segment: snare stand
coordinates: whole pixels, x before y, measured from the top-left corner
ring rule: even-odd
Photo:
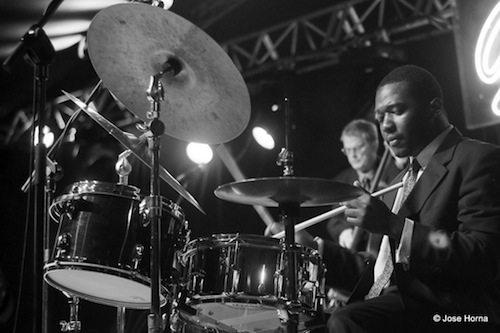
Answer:
[[[287,300],[285,305],[286,315],[283,321],[286,323],[287,331],[289,333],[297,333],[298,331],[299,318],[298,311],[301,305],[297,300],[297,275],[296,252],[294,232],[294,226],[299,214],[299,205],[295,203],[280,203],[279,207],[281,211],[281,220],[284,224],[285,230],[285,251],[287,266],[286,264],[285,280],[287,280],[286,287],[286,295]]]

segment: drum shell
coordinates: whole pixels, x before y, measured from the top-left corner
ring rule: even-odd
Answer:
[[[69,214],[63,214],[59,223],[58,235],[56,241],[56,247],[53,251],[52,259],[74,261],[89,262],[106,266],[128,269],[133,268],[134,247],[139,245],[146,246],[139,239],[141,228],[139,210],[139,201],[106,195],[94,194],[84,194],[77,200],[84,200],[84,204],[93,206],[90,210],[86,211],[77,210]],[[67,236],[71,238],[66,241],[61,240]]]
[[[146,212],[138,188],[132,186],[92,181],[82,181],[73,184],[65,194],[56,199],[50,210],[50,215],[59,224],[49,263],[44,266],[44,278],[52,286],[85,299],[106,305],[142,309],[150,307],[150,229],[144,216]],[[173,204],[165,201],[162,205],[161,234],[161,304],[164,305],[169,292],[167,287],[171,281],[170,277],[173,251],[185,244],[186,230],[186,223],[181,209]]]
[[[191,293],[202,296],[208,295],[239,294],[251,296],[272,296],[275,288],[275,275],[281,248],[278,240],[255,235],[221,234],[205,238],[199,238],[187,244],[183,257],[183,262],[185,269],[183,276]]]
[[[187,298],[178,302],[192,308],[192,315],[184,311],[180,311],[180,326],[187,332],[207,331],[222,332],[278,332],[282,325],[276,309],[282,309],[291,299],[287,292],[286,279],[287,257],[284,244],[279,240],[258,235],[224,234],[215,234],[209,237],[196,239],[187,244],[181,258],[184,268],[182,278],[186,291]],[[295,309],[299,315],[298,331],[304,332],[312,328],[322,327],[322,300],[324,288],[324,269],[317,251],[297,245],[294,251],[297,264],[297,299],[300,306]]]

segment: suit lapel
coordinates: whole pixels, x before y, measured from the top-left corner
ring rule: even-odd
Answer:
[[[448,135],[438,149],[431,159],[429,163],[413,189],[399,211],[398,215],[405,216],[410,216],[419,212],[431,194],[440,183],[448,172],[447,165],[452,158],[457,144],[462,138],[460,134],[457,130],[453,129]]]

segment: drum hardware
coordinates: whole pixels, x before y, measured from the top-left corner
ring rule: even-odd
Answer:
[[[140,262],[141,262],[144,252],[144,246],[141,244],[136,244],[136,246],[135,246],[132,258],[133,265],[132,270],[134,271],[138,271]]]
[[[63,293],[68,299],[68,303],[70,310],[69,320],[67,321],[62,320],[59,323],[61,327],[61,332],[73,332],[77,333],[81,332],[81,322],[78,315],[79,311],[79,298],[73,295],[63,292]]]
[[[128,149],[119,154],[118,160],[115,165],[115,170],[119,177],[118,185],[119,184],[129,185],[128,184],[128,177],[132,170],[132,167],[130,163],[127,158],[132,152],[132,151]]]
[[[137,158],[149,168],[152,168],[151,156],[144,148],[141,139],[135,138],[129,134],[126,134],[100,114],[93,108],[71,94],[64,91],[62,92],[79,107],[83,111],[125,147],[129,149]],[[201,212],[204,213],[203,209],[192,195],[163,167],[159,167],[160,178]]]
[[[280,290],[279,291],[280,301],[278,305],[278,315],[288,333],[295,333],[299,331],[300,315],[304,309],[304,304],[299,299],[306,290],[300,287],[299,282],[305,276],[300,276],[298,270],[297,247],[295,240],[295,232],[294,227],[297,221],[301,207],[328,205],[343,201],[352,199],[362,194],[362,190],[353,186],[334,182],[328,180],[294,177],[293,161],[294,155],[290,148],[291,113],[289,100],[286,96],[284,100],[285,118],[285,146],[278,155],[276,165],[283,167],[283,177],[254,179],[239,181],[220,186],[214,192],[218,198],[234,202],[252,205],[259,205],[279,208],[279,222],[284,226],[285,234],[284,251],[285,265],[282,272],[278,272]]]
[[[164,134],[165,127],[159,119],[160,107],[160,101],[164,101],[164,93],[163,86],[159,79],[165,74],[162,70],[155,75],[151,76],[150,85],[147,91],[147,96],[151,103],[151,108],[146,117],[151,120],[149,127],[153,135],[148,139],[152,165],[150,179],[150,195],[146,201],[146,206],[148,210],[151,232],[150,240],[151,254],[150,260],[151,280],[151,300],[150,313],[148,316],[148,333],[160,333],[162,329],[160,296],[161,290],[161,284],[160,277],[161,273],[160,262],[161,244],[160,240],[162,204],[159,185],[159,166],[160,136]],[[175,71],[171,68],[167,68],[168,72]],[[169,276],[172,273],[168,272]]]
[[[59,258],[64,257],[68,252],[70,248],[71,240],[72,237],[70,233],[64,233],[57,237],[56,246],[57,251],[54,257]]]

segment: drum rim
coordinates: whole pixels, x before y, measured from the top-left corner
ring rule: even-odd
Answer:
[[[189,241],[184,247],[182,255],[183,258],[187,257],[197,250],[202,250],[226,247],[230,244],[234,244],[238,241],[240,241],[237,246],[244,247],[268,249],[282,251],[282,246],[279,240],[261,235],[255,234],[227,233],[222,233],[220,234],[215,234],[205,237],[199,237]],[[263,243],[252,243],[248,241],[252,239],[258,239]],[[227,240],[219,237],[217,236],[227,236]],[[195,247],[196,244],[202,244],[199,246]]]
[[[130,200],[140,202],[140,189],[136,186],[93,180],[85,180],[81,181],[75,182],[67,186],[64,193],[56,198],[49,208],[49,217],[58,223],[61,216],[61,211],[63,208],[63,203],[68,201],[77,199],[92,195],[99,195],[116,197]]]
[[[137,187],[132,185],[109,182],[102,181],[96,180],[84,180],[75,182],[65,188],[65,193],[70,194],[79,194],[98,193],[111,194],[116,194],[125,196],[129,198],[131,197],[140,200],[140,194],[141,190]],[[116,190],[121,190],[118,193],[107,190],[109,189]],[[77,192],[74,191],[83,187],[84,189]],[[130,193],[132,195],[127,195],[126,193]]]

